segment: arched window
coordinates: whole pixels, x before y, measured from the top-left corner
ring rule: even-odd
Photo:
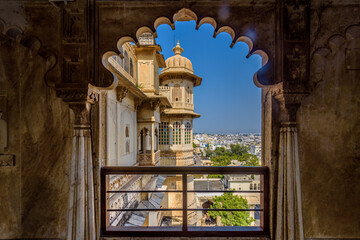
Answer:
[[[190,88],[191,87],[187,86],[185,94],[186,102],[189,103],[191,102]]]
[[[187,122],[185,128],[185,144],[191,144],[191,123],[189,122]]]
[[[258,189],[257,188],[257,184],[255,182],[254,184],[254,190]]]
[[[129,130],[128,126],[126,126],[125,131],[125,137],[128,138],[129,138]]]
[[[159,131],[160,129],[159,136],[159,144],[162,145],[168,145],[169,143],[169,123],[167,122],[161,122],[159,126]]]
[[[124,70],[127,72],[129,72],[129,57],[127,51],[124,51]]]
[[[140,146],[139,151],[140,153],[144,153],[144,149],[145,145],[144,147],[145,141],[145,135],[144,130],[141,130],[140,133]]]
[[[130,57],[130,74],[133,78],[134,74],[134,70],[133,61]]]
[[[250,190],[253,190],[253,184],[251,182],[250,186]]]
[[[181,124],[178,122],[177,122],[173,124],[173,144],[175,145],[177,145],[181,144]]]
[[[180,85],[178,85],[178,84],[174,86],[172,90],[172,100],[173,102],[182,101],[182,93]]]

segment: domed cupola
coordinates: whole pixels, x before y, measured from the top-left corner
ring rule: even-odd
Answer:
[[[172,49],[175,54],[174,56],[170,57],[165,61],[166,65],[166,66],[161,72],[161,73],[170,72],[187,72],[194,73],[191,61],[187,58],[181,55],[184,50],[180,45],[178,41],[176,46]]]
[[[198,77],[199,76],[194,75],[194,72],[191,61],[187,58],[181,55],[184,50],[180,45],[179,41],[178,41],[176,46],[172,49],[175,54],[175,55],[166,59],[165,63],[166,67],[162,69],[161,73],[159,77],[160,85],[164,81],[168,79],[185,79],[193,82],[194,86],[198,86],[201,84],[202,78]]]

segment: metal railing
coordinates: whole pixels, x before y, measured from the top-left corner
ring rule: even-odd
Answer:
[[[241,237],[267,237],[269,232],[269,227],[268,223],[269,219],[269,172],[267,167],[241,167],[237,166],[233,167],[195,167],[189,166],[185,167],[171,166],[162,166],[158,167],[101,167],[101,237],[168,237],[172,236],[181,237]],[[188,177],[200,174],[215,174],[232,175],[230,174],[260,175],[260,190],[256,191],[238,190],[230,190],[226,189],[220,190],[188,190]],[[182,208],[163,208],[151,209],[131,208],[109,209],[108,202],[108,195],[115,193],[137,193],[141,194],[148,193],[173,193],[182,194]],[[256,193],[260,194],[260,208],[251,209],[249,208],[244,209],[222,208],[188,208],[188,193]],[[109,221],[109,213],[114,211],[135,212],[147,211],[150,212],[159,211],[181,211],[183,217],[182,226],[170,226],[162,227],[156,226],[152,227],[146,226],[110,226]],[[122,174],[127,175],[131,174],[138,175],[147,175],[151,174],[156,175],[181,176],[182,180],[182,190],[152,189],[130,190],[123,189],[115,190],[108,190],[109,175],[120,175]],[[255,212],[260,213],[260,226],[216,226],[212,227],[196,226],[188,226],[188,218],[190,212],[201,211],[224,211],[233,212],[237,211],[244,212]]]

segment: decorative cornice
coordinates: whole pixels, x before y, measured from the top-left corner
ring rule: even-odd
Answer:
[[[87,88],[73,88],[69,87],[67,88],[58,88],[56,89],[56,93],[57,97],[61,98],[66,102],[74,102],[87,101],[89,94],[89,89]]]

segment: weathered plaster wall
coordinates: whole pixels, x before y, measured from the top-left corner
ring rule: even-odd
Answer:
[[[321,12],[320,24],[315,27],[312,35],[315,46],[329,47],[313,53],[311,68],[311,84],[315,85],[313,92],[303,101],[298,113],[299,131],[300,159],[302,166],[302,186],[304,229],[306,238],[360,238],[360,207],[359,203],[360,195],[360,95],[360,69],[359,64],[354,62],[350,64],[352,69],[347,69],[349,64],[346,59],[347,51],[360,47],[360,35],[354,31],[345,33],[345,24],[350,25],[359,21],[359,15],[355,16],[355,12],[359,12],[359,3],[357,8],[352,6],[338,8],[330,7]],[[334,26],[330,26],[329,17],[342,20],[337,22],[331,21]],[[344,35],[331,38],[331,32]],[[352,51],[351,55],[358,54]]]
[[[15,166],[0,167],[0,196],[1,200],[0,209],[0,238],[64,238],[66,233],[68,194],[69,183],[68,178],[68,168],[71,157],[72,139],[72,123],[68,108],[61,100],[55,96],[55,91],[45,85],[44,77],[46,70],[46,63],[44,59],[22,45],[13,41],[2,39],[6,42],[0,46],[0,63],[2,87],[0,91],[8,93],[8,121],[9,143],[7,154],[15,154]]]

